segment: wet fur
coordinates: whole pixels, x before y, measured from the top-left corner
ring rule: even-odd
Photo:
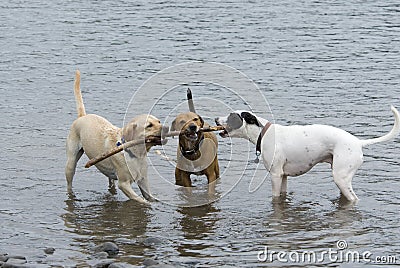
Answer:
[[[72,192],[72,183],[76,167],[78,161],[84,153],[90,158],[93,158],[116,147],[117,142],[121,141],[122,136],[126,141],[143,139],[145,134],[148,135],[160,136],[162,130],[165,130],[158,119],[150,115],[140,115],[134,118],[122,129],[113,125],[103,117],[93,114],[86,114],[80,89],[80,74],[77,70],[74,89],[78,114],[78,118],[72,123],[66,145],[67,160],[65,171],[68,192]],[[151,146],[146,144],[129,147],[129,155],[134,155],[134,157],[125,157],[123,152],[114,155],[100,162],[95,165],[99,171],[108,177],[111,185],[118,179],[118,186],[127,197],[142,203],[147,203],[147,201],[136,194],[133,190],[131,186],[133,182],[137,183],[144,197],[149,200],[153,199],[150,192],[147,174],[147,166],[146,155]]]
[[[216,150],[214,159],[205,159],[206,163],[201,160],[196,162],[196,160],[200,157],[198,152],[186,157],[182,155],[182,150],[191,150],[202,139],[209,141],[212,141],[214,147],[217,151],[218,145],[217,136],[211,132],[200,133],[198,136],[196,141],[190,140],[184,135],[183,131],[189,127],[192,124],[196,125],[197,129],[205,126],[209,126],[200,116],[196,114],[192,97],[192,93],[189,88],[187,91],[187,98],[190,112],[178,114],[171,124],[171,131],[181,131],[179,138],[179,143],[177,151],[177,164],[175,170],[175,183],[180,186],[191,187],[192,183],[190,177],[191,174],[200,175],[206,175],[210,187],[211,184],[215,186],[214,182],[219,178],[219,168],[217,152]],[[202,166],[210,162],[208,166],[202,170],[197,172],[191,172],[179,168],[188,161],[195,161],[190,163],[193,165]],[[202,143],[203,146],[213,146],[209,143]]]
[[[306,173],[315,165],[322,162],[326,162],[331,164],[334,181],[342,193],[349,201],[354,202],[359,199],[352,189],[352,179],[356,172],[363,162],[363,156],[362,147],[379,142],[385,142],[397,136],[400,130],[400,114],[392,105],[391,109],[395,118],[395,122],[391,131],[384,136],[372,139],[362,140],[341,129],[325,125],[309,125],[301,126],[297,125],[285,126],[273,123],[263,137],[261,143],[261,156],[265,166],[270,171],[272,183],[272,192],[273,198],[284,196],[287,190],[287,176],[297,176]],[[224,125],[227,130],[220,133],[221,137],[235,137],[247,139],[255,145],[263,127],[269,121],[255,115],[248,111],[236,111],[227,116],[214,119],[218,125]]]
[[[181,186],[190,187],[192,186],[190,176],[191,174],[200,175],[206,175],[209,184],[215,181],[219,176],[219,166],[217,154],[218,143],[216,135],[211,132],[200,132],[196,140],[191,140],[185,135],[185,131],[188,131],[189,126],[196,126],[196,130],[202,128],[205,124],[202,118],[196,114],[191,112],[179,114],[171,125],[172,130],[182,131],[179,137],[179,145],[177,151],[177,165],[175,169],[175,176],[176,184]],[[179,168],[185,166],[189,160],[195,169],[206,165],[210,163],[206,168],[196,171],[190,171]],[[187,151],[195,149],[196,144],[201,144],[201,147],[194,154],[184,156],[181,151]],[[214,148],[215,154],[205,155],[207,154],[201,155],[200,151],[209,152],[213,151]],[[201,161],[196,162],[199,158]],[[213,146],[213,148],[209,148],[209,146]],[[200,143],[201,139],[204,142]],[[200,157],[204,157],[201,160]]]

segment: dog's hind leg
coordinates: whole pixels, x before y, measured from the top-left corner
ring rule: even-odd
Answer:
[[[219,163],[217,160],[215,167],[215,172],[216,178],[219,178],[220,176]]]
[[[334,156],[333,161],[332,168],[332,172],[334,181],[342,193],[349,201],[353,202],[358,200],[358,198],[354,191],[352,187],[352,179],[355,174],[357,170],[361,165],[363,161],[361,153],[361,157],[355,157],[352,154],[353,157],[349,158],[345,156]]]
[[[78,161],[81,157],[83,155],[84,151],[80,144],[77,142],[73,142],[78,139],[72,139],[72,135],[69,135],[67,142],[66,150],[67,152],[67,160],[65,170],[65,174],[67,182],[67,188],[68,192],[72,192],[72,185],[73,177],[75,173],[76,167]]]
[[[109,181],[109,190],[112,194],[116,194],[115,180],[116,181],[118,180],[117,176],[110,176],[108,177]]]
[[[335,174],[334,176],[334,180],[336,184],[340,190],[342,195],[348,199],[349,201],[353,202],[358,200],[358,198],[353,189],[351,183],[352,177],[353,176],[349,175],[345,177],[340,177],[335,179]]]
[[[284,175],[282,176],[282,180],[280,192],[281,195],[284,196],[287,194],[287,177],[288,176]]]

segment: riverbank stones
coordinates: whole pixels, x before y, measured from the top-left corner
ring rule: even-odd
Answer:
[[[95,253],[105,252],[109,255],[107,256],[114,256],[118,254],[119,252],[119,248],[115,243],[111,242],[106,242],[104,243],[99,245],[93,248]]]

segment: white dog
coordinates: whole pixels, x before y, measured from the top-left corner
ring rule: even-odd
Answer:
[[[296,176],[301,175],[309,171],[312,167],[318,163],[325,162],[330,163],[332,168],[334,181],[344,196],[350,201],[355,202],[358,198],[352,188],[352,179],[356,172],[363,162],[363,156],[362,147],[376,143],[390,140],[397,136],[400,130],[400,116],[398,110],[391,106],[395,119],[394,125],[391,131],[387,134],[381,137],[367,140],[361,140],[345,131],[331,126],[323,125],[311,125],[301,126],[297,125],[289,126],[284,126],[277,124],[272,124],[265,119],[256,116],[250,112],[246,111],[237,111],[226,117],[221,117],[215,119],[217,125],[221,125],[227,128],[219,134],[223,137],[233,137],[244,138],[257,145],[256,154],[261,154],[265,167],[270,171],[272,182],[272,195],[274,199],[281,195],[285,195],[287,190],[287,176]]]
[[[74,90],[77,107],[78,117],[72,124],[67,140],[66,148],[67,154],[67,161],[65,169],[68,191],[72,192],[72,183],[77,163],[84,152],[89,158],[93,158],[116,147],[118,142],[125,142],[133,140],[143,140],[143,144],[136,145],[126,149],[126,159],[122,151],[96,164],[97,169],[109,178],[110,185],[113,185],[113,181],[118,179],[118,186],[128,198],[144,203],[148,203],[146,200],[138,196],[133,190],[131,186],[133,182],[137,183],[144,197],[148,200],[153,200],[150,192],[147,174],[147,163],[146,159],[147,151],[154,145],[159,145],[163,142],[160,134],[168,132],[168,127],[163,127],[158,119],[151,115],[141,115],[134,118],[122,129],[113,125],[104,118],[93,114],[86,114],[80,89],[80,74],[77,70],[76,75]],[[145,137],[149,136],[159,137],[159,142],[152,144],[144,143]]]

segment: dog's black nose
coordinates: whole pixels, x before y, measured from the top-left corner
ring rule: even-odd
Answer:
[[[191,124],[189,127],[189,130],[195,132],[197,130],[197,126],[195,124]]]

